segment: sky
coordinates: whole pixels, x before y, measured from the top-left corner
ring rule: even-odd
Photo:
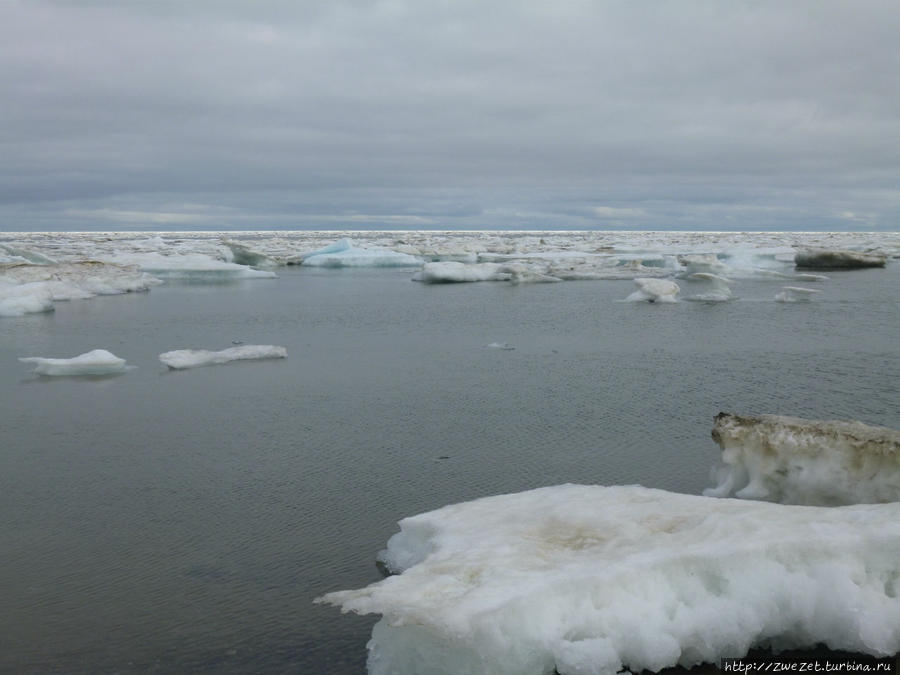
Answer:
[[[0,230],[441,229],[900,230],[900,9],[895,0],[646,0],[153,0],[0,0]]]

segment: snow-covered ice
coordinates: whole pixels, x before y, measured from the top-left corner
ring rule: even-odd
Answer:
[[[745,654],[751,647],[808,648],[822,642],[827,648],[884,656],[900,651],[900,503],[824,508],[690,496],[643,488],[563,485],[461,503],[405,519],[379,558],[392,571],[400,573],[361,589],[330,593],[319,599],[348,611],[382,614],[369,643],[369,674],[510,674],[613,675],[623,668],[654,671],[677,664],[687,666]]]
[[[121,373],[127,370],[126,360],[118,357],[106,350],[96,349],[72,358],[19,357],[20,362],[35,364],[34,373],[51,376],[104,375]]]
[[[720,413],[716,418],[712,436],[722,449],[721,464],[715,470],[716,487],[707,490],[704,494],[721,497],[734,496],[741,498],[773,501],[794,504],[828,505],[900,501],[900,431],[866,425],[857,421],[819,421],[772,415],[748,416]]]
[[[196,350],[190,349],[169,351],[159,355],[159,360],[171,369],[185,369],[211,365],[216,365],[241,360],[249,360],[286,358],[287,352],[286,347],[267,345],[243,345],[218,351]]]
[[[801,287],[788,286],[784,286],[780,292],[775,295],[774,300],[778,302],[788,303],[793,302],[807,302],[811,300],[813,296],[822,291],[815,289],[809,289]]]
[[[668,280],[647,278],[638,278],[633,281],[637,285],[639,290],[629,295],[625,300],[631,302],[637,302],[641,301],[671,303],[676,301],[680,288],[677,283]]]

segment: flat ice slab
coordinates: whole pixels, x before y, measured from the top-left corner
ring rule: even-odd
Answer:
[[[729,496],[796,504],[828,505],[900,501],[900,431],[867,425],[857,421],[821,421],[773,415],[744,416],[721,412],[716,418],[712,436],[722,449],[721,464],[716,471],[717,487],[705,491],[706,495],[722,497]]]
[[[44,375],[53,376],[95,375],[103,375],[121,373],[127,370],[126,360],[118,357],[106,350],[96,349],[72,358],[23,357],[18,360],[25,363],[34,363],[35,367],[33,372]]]
[[[809,269],[848,269],[878,267],[886,267],[886,255],[876,252],[864,252],[845,250],[807,249],[795,253],[795,267]]]
[[[382,614],[368,643],[370,674],[510,674],[613,675],[622,669],[654,671],[678,664],[685,666],[743,655],[753,646],[808,648],[821,642],[831,649],[885,656],[900,650],[900,503],[824,508],[705,498],[643,488],[564,485],[461,503],[402,520],[381,559],[397,575],[361,589],[331,593],[319,599],[348,611]]]
[[[219,351],[197,350],[174,350],[159,355],[159,360],[171,369],[185,369],[203,366],[223,364],[234,361],[263,359],[286,358],[287,352],[285,347],[266,345],[244,345]]]

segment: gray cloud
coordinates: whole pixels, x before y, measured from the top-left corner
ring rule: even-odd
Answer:
[[[0,226],[5,229],[138,227],[145,212],[147,227],[338,227],[434,227],[847,228],[896,229],[900,167],[899,14],[889,0],[768,2],[492,2],[420,0],[361,2],[154,2],[134,7],[112,2],[11,2],[0,9],[0,144]]]

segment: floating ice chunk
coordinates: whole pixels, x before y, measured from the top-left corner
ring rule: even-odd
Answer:
[[[162,282],[154,277],[141,271],[136,266],[125,266],[95,261],[84,261],[80,262],[35,265],[29,264],[0,265],[0,274],[21,283],[36,282],[46,282],[54,300],[66,300],[92,297],[96,295],[108,295],[144,291]]]
[[[900,501],[900,431],[867,425],[854,421],[817,421],[772,415],[746,416],[721,413],[716,418],[712,436],[722,449],[721,465],[714,471],[718,486],[707,490],[703,494],[719,497],[733,496],[795,504],[827,505]]]
[[[424,264],[420,273],[420,280],[425,283],[435,284],[440,283],[458,283],[486,281],[509,281],[513,276],[508,270],[506,265],[495,263],[480,263],[468,264],[460,262],[448,261],[446,262],[430,262]]]
[[[350,239],[344,238],[332,244],[299,257],[304,265],[326,267],[401,267],[418,266],[422,264],[422,260],[418,257],[384,248],[368,248],[356,247]]]
[[[286,358],[287,352],[285,347],[266,345],[243,345],[218,351],[196,350],[178,350],[166,352],[159,355],[159,360],[171,369],[185,369],[203,366],[222,364],[239,360],[248,360]]]
[[[110,256],[110,261],[118,264],[135,266],[157,277],[169,279],[186,279],[202,281],[224,281],[251,278],[274,278],[278,276],[273,272],[253,269],[247,266],[215,259],[207,255],[199,253],[164,255],[157,252],[146,252],[142,253],[118,253]]]
[[[97,375],[104,375],[121,373],[127,371],[126,360],[118,357],[106,350],[97,349],[72,358],[23,357],[18,361],[37,364],[33,372],[40,374],[52,376]]]
[[[863,252],[846,250],[807,249],[802,251],[798,251],[795,256],[795,264],[797,268],[818,269],[850,269],[876,267],[884,267],[886,263],[886,257],[883,253],[871,252],[867,253]]]
[[[636,278],[642,278],[665,277],[671,275],[672,270],[665,267],[655,267],[645,266],[641,260],[629,260],[619,265],[617,259],[603,258],[588,259],[571,261],[556,261],[548,267],[547,273],[562,280],[571,281],[612,280],[632,280]]]
[[[643,488],[564,485],[461,503],[405,519],[379,559],[392,571],[401,573],[362,589],[329,593],[316,601],[338,605],[345,611],[382,614],[369,644],[369,675],[420,673],[445,674],[573,674],[613,675],[625,667],[634,672],[717,661],[723,657],[743,656],[754,645],[807,649],[821,642],[831,649],[885,656],[900,651],[900,503],[853,506],[829,509],[703,498]]]
[[[271,257],[263,253],[251,249],[247,246],[239,242],[231,240],[223,240],[222,244],[229,249],[230,255],[230,262],[255,268],[268,268],[281,266],[280,263]]]
[[[487,348],[503,350],[514,350],[514,347],[505,342],[494,342],[486,345]]]
[[[792,278],[798,281],[813,282],[819,282],[828,280],[830,278],[828,276],[815,274],[803,273],[794,274]]]
[[[26,314],[50,312],[54,310],[52,293],[47,284],[39,282],[20,284],[0,278],[0,317],[18,317]]]
[[[822,291],[814,289],[810,289],[799,287],[785,286],[782,291],[776,294],[774,299],[778,302],[805,302],[810,301],[813,295]]]
[[[638,301],[659,302],[669,303],[676,302],[676,297],[680,290],[678,284],[672,281],[660,279],[641,278],[637,278],[632,281],[638,286],[639,290],[629,295],[626,301],[634,302]]]
[[[685,269],[684,274],[689,275],[696,273],[706,273],[719,274],[723,275],[729,271],[729,266],[721,262],[718,258],[716,254],[689,254],[687,255],[681,255],[677,257],[679,263],[683,265]]]
[[[732,293],[730,287],[733,281],[725,277],[710,273],[697,272],[687,277],[691,280],[705,282],[709,289],[688,298],[689,300],[707,302],[724,302],[732,299]]]

